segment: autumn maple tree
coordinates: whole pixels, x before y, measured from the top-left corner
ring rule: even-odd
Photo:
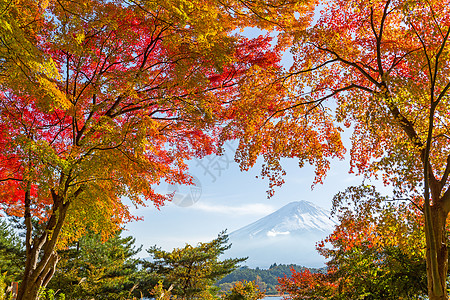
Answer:
[[[421,207],[404,201],[391,201],[386,197],[381,196],[373,186],[361,186],[348,188],[334,197],[332,215],[338,219],[338,224],[333,232],[325,239],[317,243],[317,251],[326,258],[327,270],[323,273],[313,273],[308,270],[301,272],[293,270],[291,276],[285,276],[279,279],[281,292],[287,293],[289,299],[367,299],[415,299],[425,296],[427,292],[425,252],[425,240]]]
[[[222,300],[256,300],[265,298],[265,292],[260,290],[262,289],[254,282],[252,281],[249,282],[244,280],[245,281],[239,281],[234,284],[231,288],[229,292],[222,295]]]
[[[343,125],[353,132],[350,151],[352,172],[381,178],[395,188],[395,193],[405,199],[421,195],[424,202],[424,225],[427,249],[428,290],[430,299],[447,299],[447,236],[445,232],[446,221],[450,208],[450,195],[449,100],[449,65],[450,1],[389,0],[377,1],[367,0],[349,1],[333,0],[319,2],[316,20],[307,28],[286,28],[285,35],[292,44],[293,65],[284,76],[260,78],[259,83],[246,88],[256,106],[247,114],[236,104],[236,120],[230,125],[230,134],[241,139],[237,155],[243,169],[252,166],[261,153],[266,161],[262,172],[272,180],[272,185],[282,184],[283,170],[279,161],[284,157],[298,157],[300,166],[307,162],[316,166],[316,182],[320,181],[329,167],[329,158],[342,156],[344,151],[340,139],[339,131]],[[280,91],[278,98],[269,99],[264,95],[274,88]],[[248,107],[249,103],[242,101],[242,107]]]
[[[292,274],[289,276],[285,275],[279,278],[279,286],[277,287],[282,295],[284,295],[284,299],[300,300],[303,299],[330,299],[337,289],[337,285],[331,281],[328,274],[316,272],[312,272],[308,269],[298,271],[291,269]]]
[[[174,1],[170,0],[150,1],[45,1],[13,0],[0,3],[0,86],[0,201],[2,210],[8,214],[23,217],[26,227],[26,264],[17,299],[35,299],[41,286],[45,287],[53,275],[58,259],[57,251],[80,237],[86,229],[106,237],[134,218],[129,212],[128,205],[144,205],[147,201],[161,206],[171,196],[155,194],[153,187],[164,180],[170,183],[190,183],[185,161],[194,156],[202,156],[215,152],[221,122],[231,117],[227,110],[232,102],[246,95],[239,89],[256,72],[274,72],[278,69],[281,47],[272,51],[268,35],[249,40],[238,34],[237,28],[256,26],[267,29],[304,21],[294,16],[295,5],[287,5],[282,1]],[[269,21],[282,13],[284,21],[275,25]],[[261,4],[273,4],[268,9]]]

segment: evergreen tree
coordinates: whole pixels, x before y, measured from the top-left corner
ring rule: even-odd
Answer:
[[[246,258],[239,258],[219,260],[219,256],[232,246],[228,243],[228,236],[224,230],[219,234],[217,238],[208,243],[200,243],[195,247],[188,244],[183,248],[176,248],[171,253],[154,246],[146,251],[153,256],[153,262],[148,262],[145,266],[147,271],[151,273],[155,273],[163,280],[166,287],[173,286],[172,294],[180,296],[183,299],[206,299],[211,298],[217,288],[212,286],[215,282],[224,276],[230,273],[237,268],[238,264],[246,260]]]
[[[7,285],[10,285],[11,281],[17,281],[20,277],[23,271],[23,269],[25,254],[22,244],[21,240],[14,230],[13,226],[5,218],[1,218],[0,221],[0,274],[5,274],[4,280]]]
[[[61,258],[54,276],[50,282],[48,287],[54,290],[62,290],[68,299],[122,299],[129,296],[138,287],[133,280],[138,271],[139,260],[132,257],[141,249],[134,246],[135,240],[132,236],[124,237],[119,236],[121,232],[117,232],[111,237],[107,241],[103,242],[101,236],[94,233],[90,233],[83,237],[66,250],[58,252]]]

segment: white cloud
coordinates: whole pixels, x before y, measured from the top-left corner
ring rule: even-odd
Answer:
[[[231,215],[237,215],[241,216],[246,215],[251,215],[264,216],[269,214],[277,210],[273,206],[265,204],[260,203],[239,205],[238,206],[216,205],[209,204],[200,202],[198,202],[191,208],[198,210],[211,213],[217,213]]]

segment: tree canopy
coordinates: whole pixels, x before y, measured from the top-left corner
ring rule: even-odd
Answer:
[[[200,157],[217,151],[217,142],[221,124],[229,118],[227,110],[231,103],[243,95],[240,89],[254,69],[271,71],[279,68],[280,49],[272,49],[270,36],[248,39],[238,34],[238,28],[257,26],[264,28],[278,28],[289,21],[301,23],[309,18],[307,14],[294,18],[295,7],[278,0],[269,1],[273,6],[265,6],[266,2],[240,1],[42,1],[17,0],[2,2],[0,38],[1,87],[0,98],[0,203],[5,213],[24,217],[27,228],[25,243],[27,261],[18,299],[33,299],[40,286],[46,285],[52,276],[58,259],[55,249],[63,247],[80,237],[87,227],[102,234],[104,238],[120,228],[122,223],[135,219],[123,199],[128,198],[133,206],[150,202],[158,206],[170,199],[170,195],[158,195],[153,187],[164,180],[170,183],[191,183],[185,161],[194,156]],[[32,220],[41,220],[43,231],[33,234]],[[283,21],[276,23],[269,21],[282,16]]]

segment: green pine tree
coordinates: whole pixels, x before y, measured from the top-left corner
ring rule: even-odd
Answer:
[[[3,278],[6,285],[10,285],[12,281],[18,281],[20,278],[23,271],[25,252],[23,248],[23,245],[21,240],[15,231],[13,226],[5,218],[1,218],[0,221],[0,274],[3,274]]]
[[[164,285],[168,288],[172,287],[172,294],[178,296],[182,299],[212,299],[218,288],[212,285],[217,281],[237,268],[238,264],[246,260],[246,258],[239,258],[219,260],[219,256],[232,246],[228,243],[228,236],[225,230],[219,234],[217,238],[208,243],[200,243],[195,247],[188,244],[183,248],[177,248],[170,252],[162,250],[155,245],[146,251],[153,257],[153,261],[145,264],[146,271],[152,274],[156,274],[164,281]]]
[[[104,242],[98,234],[90,233],[82,238],[68,249],[58,252],[61,258],[54,276],[50,282],[48,287],[54,290],[61,290],[65,294],[67,299],[119,299],[130,298],[131,294],[137,287],[133,279],[136,275],[138,271],[139,260],[132,257],[141,249],[134,246],[135,240],[133,237],[121,237],[119,232]]]

